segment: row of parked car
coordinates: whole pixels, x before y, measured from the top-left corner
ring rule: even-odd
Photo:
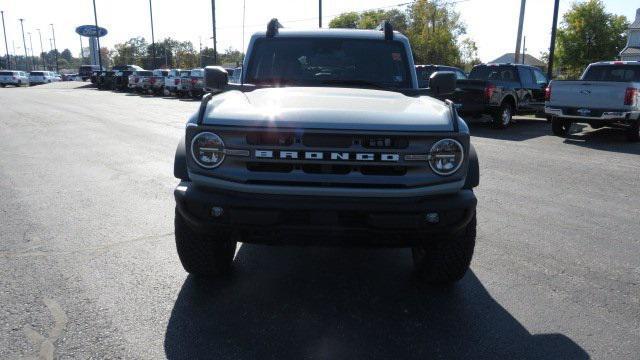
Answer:
[[[67,74],[63,75],[49,71],[33,71],[29,72],[17,70],[5,70],[0,72],[0,87],[13,86],[29,86],[67,80],[68,76]]]
[[[205,94],[204,77],[204,68],[186,69],[164,69],[146,70],[136,65],[123,65],[121,66],[115,66],[110,70],[101,70],[93,71],[90,77],[91,82],[95,84],[98,89],[105,90],[127,91],[159,96],[168,96],[187,97],[197,99],[201,98]],[[241,72],[241,68],[227,68],[231,82],[239,78]]]

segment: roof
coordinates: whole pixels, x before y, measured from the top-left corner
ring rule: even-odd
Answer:
[[[640,55],[640,47],[627,47],[621,51],[620,55]]]
[[[348,29],[325,29],[303,30],[290,30],[282,27],[274,37],[314,37],[337,38],[367,39],[384,40],[384,31],[376,30]],[[394,30],[394,38],[399,39],[407,39],[404,35]],[[252,36],[266,36],[266,31],[262,31],[261,32],[257,32]]]
[[[629,27],[629,29],[640,29],[640,8],[636,10],[636,15],[635,20]]]
[[[539,67],[546,67],[547,64],[540,60],[528,54],[525,54],[525,59],[524,64]],[[515,63],[515,53],[507,53],[492,61],[487,63]]]

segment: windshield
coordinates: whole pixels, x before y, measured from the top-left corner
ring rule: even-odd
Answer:
[[[44,73],[42,72],[31,72],[30,75],[35,76],[44,76]]]
[[[408,62],[403,44],[396,41],[366,40],[360,39],[288,38],[261,38],[255,42],[252,55],[248,66],[246,82],[257,84],[273,84],[301,86],[319,86],[344,85],[367,86],[386,88],[411,88],[411,82]]]
[[[204,75],[204,70],[200,69],[196,69],[198,70],[192,70],[190,75],[194,77],[203,77]]]
[[[621,82],[640,82],[640,66],[636,65],[598,65],[589,67],[585,74],[583,76],[582,80],[589,81],[598,81]]]
[[[11,76],[14,74],[11,72],[6,72],[2,71],[4,72],[0,72],[0,76]]]
[[[181,71],[180,73],[180,77],[189,77],[190,75],[190,71]]]

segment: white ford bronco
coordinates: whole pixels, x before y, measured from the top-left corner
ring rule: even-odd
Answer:
[[[174,192],[176,202],[175,233],[178,255],[186,271],[202,277],[221,275],[231,270],[237,242],[271,244],[412,247],[416,276],[429,283],[452,283],[463,277],[470,265],[476,238],[476,198],[473,190],[479,183],[478,159],[471,144],[468,127],[457,114],[454,104],[445,98],[455,90],[455,73],[441,72],[432,74],[429,89],[419,89],[409,40],[384,21],[377,30],[329,30],[285,31],[274,18],[264,32],[254,34],[250,41],[239,84],[230,84],[225,70],[220,67],[206,67],[205,85],[209,92],[203,99],[199,111],[188,120],[185,135],[176,152],[174,174],[180,181]]]

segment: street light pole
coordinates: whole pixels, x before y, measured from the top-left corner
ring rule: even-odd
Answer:
[[[152,4],[152,0],[149,0],[150,15],[151,25],[152,45],[152,55],[153,57],[152,64],[154,70],[156,67],[156,51],[155,47],[154,28],[153,19]]]
[[[19,19],[21,25],[23,41],[23,43],[25,54],[25,69],[26,67],[27,71],[31,71],[28,64],[27,57],[28,57],[27,53],[26,40],[25,40],[23,24],[24,19],[22,18]]]
[[[44,50],[42,42],[41,31],[40,29],[35,29],[37,30],[39,34],[39,38],[41,49],[40,57],[42,58],[43,68],[43,70],[46,70],[46,65],[47,67],[46,60],[46,59],[44,55]]]
[[[212,12],[212,18],[213,36],[213,40],[214,60],[214,65],[218,64],[217,48],[216,29],[216,19],[215,4],[215,0],[211,0]]]
[[[100,38],[98,35],[97,39],[98,47],[98,57],[100,70],[102,70],[101,52],[100,45]],[[94,16],[96,31],[98,30],[98,24],[96,7],[95,0],[93,0],[94,14]]]
[[[30,59],[31,63],[31,67],[34,69],[36,69],[36,67],[33,62],[34,62],[34,55],[32,41],[32,36],[31,32],[26,33],[29,35],[30,41],[30,47],[31,55]],[[37,65],[37,59],[36,61],[36,65]]]
[[[524,19],[526,0],[521,0],[521,4],[519,22],[517,36],[516,48],[515,53],[514,63],[519,63],[520,51],[522,35],[522,31]]]
[[[4,36],[5,45],[6,53],[6,65],[9,70],[11,68],[10,57],[8,47],[8,43],[6,33],[6,29],[4,19],[4,11],[0,11],[1,17],[2,17],[2,21]]]
[[[322,0],[319,0],[319,28],[322,28]]]
[[[50,24],[52,31],[54,48],[55,50],[55,54],[54,52],[55,58],[56,72],[59,72],[58,55],[57,45],[56,43],[54,25],[52,24]]]
[[[551,36],[550,46],[549,51],[548,68],[547,76],[548,80],[551,80],[553,75],[554,58],[557,26],[559,7],[559,0],[555,0],[554,9],[552,29]]]

